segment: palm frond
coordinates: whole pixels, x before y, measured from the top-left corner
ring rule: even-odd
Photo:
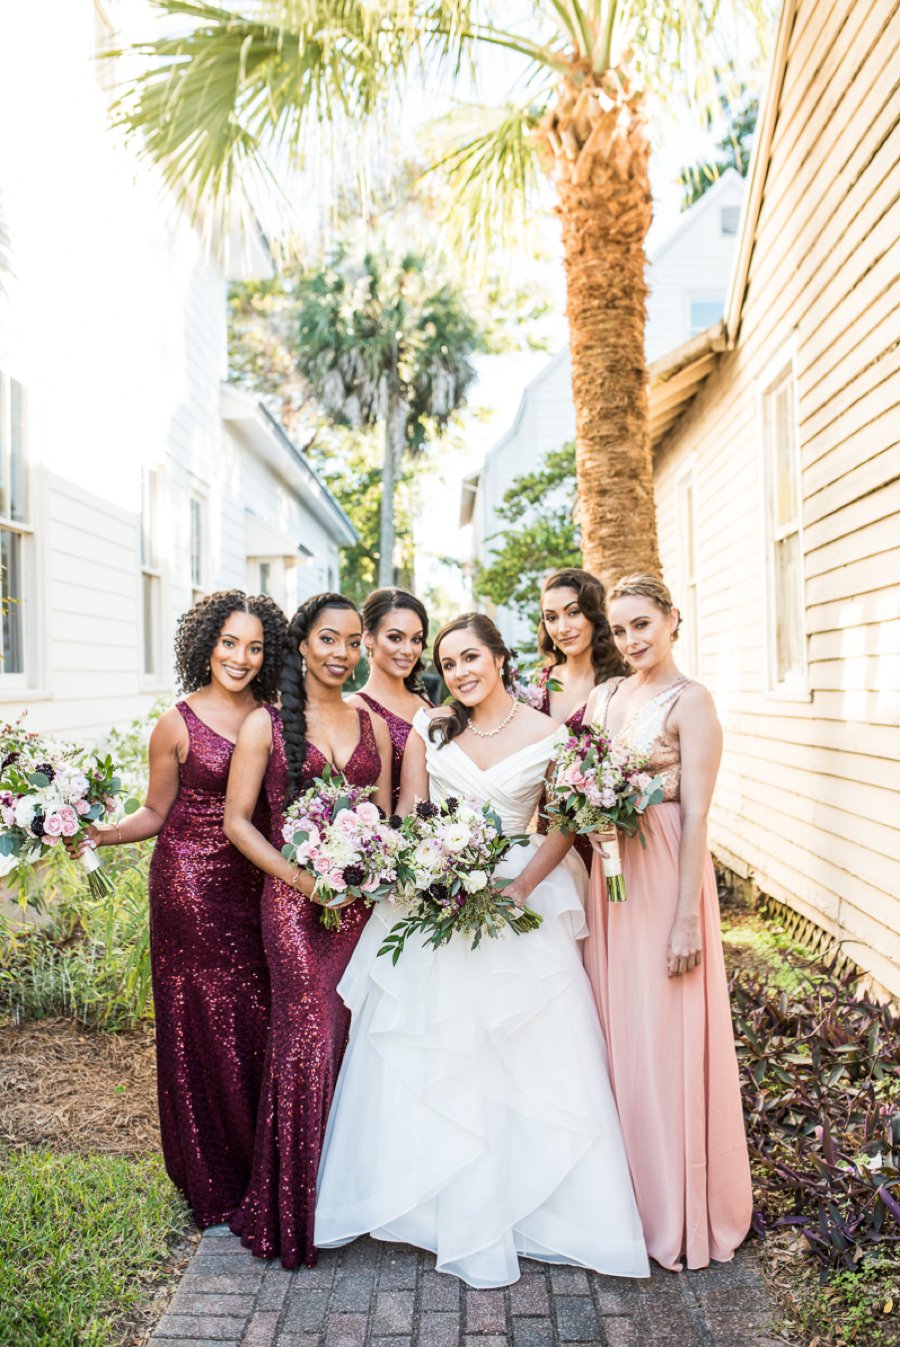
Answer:
[[[525,106],[508,104],[499,107],[465,104],[430,131],[431,163],[428,173],[439,173],[449,188],[443,223],[452,248],[474,260],[483,256],[496,240],[521,241],[527,227],[528,203],[535,200],[541,179],[538,144],[533,134],[543,115],[550,90],[542,90]]]

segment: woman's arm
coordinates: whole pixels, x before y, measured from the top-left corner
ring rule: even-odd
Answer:
[[[179,771],[181,763],[186,759],[189,746],[189,736],[184,720],[176,708],[172,707],[162,715],[153,730],[149,743],[149,783],[144,805],[115,825],[91,825],[88,830],[88,838],[98,846],[133,843],[149,839],[159,833],[176,799],[179,788]]]
[[[667,947],[667,967],[669,977],[689,972],[701,962],[702,952],[699,907],[703,873],[708,855],[707,820],[722,751],[722,732],[710,693],[698,683],[684,690],[670,718],[671,728],[678,733],[681,759],[680,807],[682,828],[679,859],[679,887],[677,908]]]
[[[429,780],[426,765],[426,746],[419,733],[414,729],[409,733],[402,763],[400,789],[397,811],[399,815],[404,816],[412,812],[417,801],[427,800],[429,796]]]
[[[225,805],[224,831],[229,840],[260,870],[279,879],[309,898],[313,888],[313,878],[305,872],[290,864],[255,826],[252,821],[272,749],[272,725],[270,716],[263,707],[251,712],[242,725],[231,761]]]
[[[392,746],[389,732],[386,723],[382,718],[367,711],[372,721],[376,743],[379,753],[381,767],[373,800],[386,816],[390,817],[392,810],[392,792],[391,788],[392,762]]]

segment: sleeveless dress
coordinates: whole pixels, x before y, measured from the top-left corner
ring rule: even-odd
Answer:
[[[666,1269],[680,1270],[685,1253],[688,1268],[705,1268],[711,1260],[728,1261],[747,1235],[752,1215],[751,1183],[721,935],[716,881],[711,859],[707,857],[699,905],[703,956],[699,967],[679,977],[667,977],[666,948],[677,905],[680,838],[680,747],[666,733],[666,719],[690,680],[681,679],[639,707],[615,737],[616,741],[649,758],[648,772],[664,777],[664,801],[646,811],[646,851],[637,839],[618,834],[628,901],[608,904],[600,859],[594,861],[588,907],[589,938],[585,943],[585,961],[608,1043],[611,1075],[649,1254]],[[594,721],[604,724],[617,683],[606,689]]]
[[[546,715],[551,716],[551,695],[548,685],[554,666],[547,666],[538,674],[538,685],[542,688],[543,696],[539,709]],[[573,849],[581,859],[590,874],[593,857],[593,849],[587,837],[582,834],[574,838]],[[585,704],[574,710],[564,723],[566,728],[573,734],[577,734],[583,727]],[[548,820],[542,815],[546,796],[542,796],[538,817],[537,832],[542,835],[546,835],[549,827]]]
[[[269,979],[262,943],[259,906],[263,876],[226,838],[223,832],[224,803],[233,744],[206,725],[185,701],[176,704],[188,730],[190,751],[179,771],[179,792],[158,837],[150,868],[150,937],[156,1028],[157,1072],[161,1139],[167,1173],[187,1199],[201,1228],[227,1220],[240,1202],[250,1177],[255,1125],[269,1021]],[[257,813],[259,825],[266,827],[264,814]]]
[[[252,1177],[245,1198],[230,1225],[254,1255],[265,1259],[279,1255],[285,1268],[316,1265],[313,1229],[317,1169],[324,1128],[347,1039],[350,1015],[336,993],[338,984],[369,916],[361,901],[342,910],[340,930],[327,931],[320,921],[322,909],[281,881],[267,875],[262,892],[262,935],[272,986],[272,1015],[261,1096]],[[271,841],[279,850],[282,845],[283,811],[290,791],[281,717],[272,709],[272,751],[262,787],[271,815]],[[356,785],[376,785],[382,767],[369,713],[359,709],[360,739],[343,772]],[[309,742],[303,775],[308,781],[322,773],[326,760],[318,748]]]
[[[647,1276],[648,1264],[607,1072],[605,1045],[582,962],[584,870],[570,855],[533,891],[528,904],[544,916],[537,931],[485,941],[474,951],[460,935],[438,950],[411,940],[396,965],[377,953],[398,912],[386,903],[377,904],[338,989],[352,1014],[350,1041],[336,1090],[319,1173],[316,1240],[320,1247],[341,1245],[365,1233],[434,1251],[439,1271],[452,1273],[474,1287],[501,1287],[519,1279],[518,1256],[586,1267],[621,1276]],[[441,749],[427,739],[428,715],[420,710],[412,726],[425,740],[432,801],[457,796],[494,803],[508,831],[523,831],[534,811],[548,764],[562,735],[559,730],[482,771],[454,740]],[[509,854],[500,873],[518,875],[543,841],[536,837]]]
[[[400,791],[400,781],[403,757],[412,725],[364,692],[357,693],[368,707],[386,722],[392,746],[391,761],[391,789],[392,809],[396,810]],[[429,706],[432,704],[425,698]]]

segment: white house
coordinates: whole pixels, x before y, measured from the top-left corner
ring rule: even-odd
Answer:
[[[0,712],[7,719],[27,705],[34,726],[88,736],[128,720],[174,690],[170,656],[175,620],[199,594],[227,586],[268,591],[290,611],[306,594],[338,583],[340,548],[355,541],[354,529],[307,461],[255,399],[222,384],[226,373],[226,275],[223,265],[108,127],[109,71],[93,59],[98,46],[108,47],[118,26],[145,32],[152,19],[140,0],[70,0],[49,10],[43,3],[5,7],[0,20],[0,219],[0,552],[3,592]],[[40,89],[26,55],[41,47]]]
[[[745,188],[744,179],[731,168],[688,210],[650,255],[648,276],[649,288],[646,348],[648,362],[711,326],[722,317]],[[471,554],[474,564],[485,564],[492,549],[490,539],[502,526],[496,511],[514,478],[537,469],[548,453],[575,437],[575,422],[568,348],[563,348],[525,388],[513,425],[488,451],[481,469],[464,481],[460,524],[472,524]],[[507,639],[526,647],[533,643],[534,633],[511,612],[503,608],[494,615]]]

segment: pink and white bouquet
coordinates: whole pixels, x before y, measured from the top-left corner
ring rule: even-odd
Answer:
[[[561,690],[562,684],[550,677],[543,686],[535,680],[533,675],[527,678],[522,674],[518,660],[518,651],[510,648],[508,664],[509,677],[508,688],[511,695],[514,699],[538,710],[543,709],[545,690],[556,691]]]
[[[53,846],[83,838],[89,825],[118,811],[122,786],[111,757],[92,753],[27,732],[19,725],[0,728],[0,875],[37,864]],[[87,846],[78,858],[88,873],[88,883],[95,898],[109,895],[114,889],[94,850]],[[124,807],[128,813],[137,805],[129,800]]]
[[[528,908],[520,908],[502,893],[505,880],[494,877],[498,865],[513,848],[529,841],[526,835],[504,835],[501,819],[490,806],[449,797],[441,803],[421,802],[399,825],[404,844],[398,860],[397,901],[407,907],[409,913],[392,927],[378,954],[390,954],[396,964],[409,936],[420,932],[435,949],[447,943],[456,932],[471,939],[471,948],[476,948],[484,935],[496,938],[510,929],[520,934],[537,928],[543,918]]]
[[[637,835],[645,847],[641,817],[649,806],[659,803],[663,797],[662,779],[646,772],[646,762],[615,743],[598,728],[585,727],[563,744],[557,758],[547,800],[547,814],[554,826],[581,834],[603,832],[604,866],[609,902],[621,902],[627,899],[616,830],[620,830],[629,836]]]
[[[322,776],[288,806],[284,817],[282,854],[293,864],[306,870],[315,879],[313,896],[323,907],[321,920],[327,929],[339,929],[341,922],[339,907],[349,899],[362,899],[370,904],[387,896],[397,878],[397,856],[403,844],[399,833],[386,822],[371,798],[375,788],[354,786],[339,772],[326,766]]]

